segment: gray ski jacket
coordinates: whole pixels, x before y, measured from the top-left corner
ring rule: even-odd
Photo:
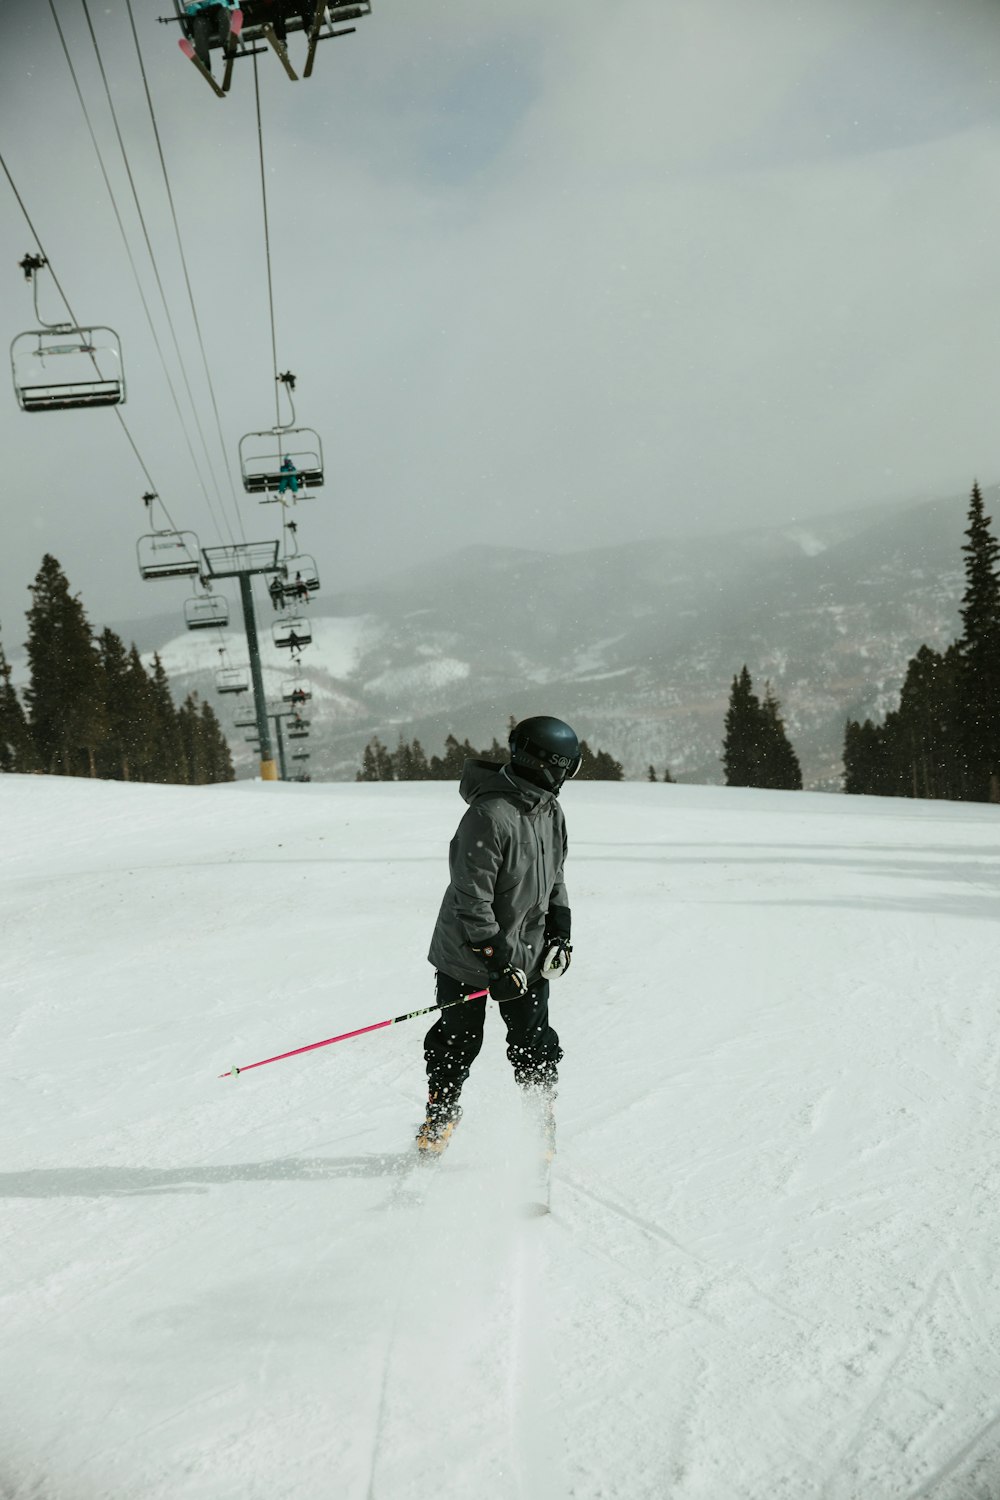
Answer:
[[[567,840],[564,816],[556,796],[513,774],[509,768],[481,760],[466,760],[459,789],[468,806],[449,848],[450,882],[443,899],[427,956],[435,968],[464,983],[487,984],[486,968],[469,945],[480,945],[501,930],[513,949],[512,966],[523,969],[532,983],[540,975],[547,912],[551,906],[569,907],[563,877]]]

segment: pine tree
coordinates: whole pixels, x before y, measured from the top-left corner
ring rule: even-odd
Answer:
[[[229,746],[216,713],[209,702],[205,701],[201,703],[200,718],[200,732],[206,770],[206,780],[210,783],[228,782],[235,780],[235,771]]]
[[[651,763],[648,767],[647,776],[647,780],[652,783],[657,782],[657,774],[654,766]]]
[[[149,685],[134,644],[127,653],[119,635],[105,627],[98,639],[99,656],[103,673],[108,735],[97,757],[100,776],[125,780],[142,779],[140,763],[142,751],[148,739],[146,722],[149,712]]]
[[[410,769],[411,779],[418,780],[424,780],[429,779],[429,767],[427,757],[419,740],[415,737],[410,747]]]
[[[158,718],[157,703],[150,678],[147,674],[136,646],[132,643],[127,657],[126,668],[128,684],[122,691],[131,706],[131,717],[123,733],[121,747],[128,770],[127,779],[142,781],[152,780],[153,763],[158,752],[157,737]]]
[[[50,772],[97,775],[96,752],[109,733],[104,701],[104,675],[86,614],[79,597],[70,595],[68,582],[56,558],[46,553],[31,589],[32,604],[27,613],[29,632],[26,644],[32,683],[24,694],[29,708],[32,737],[43,769]]]
[[[761,704],[752,689],[752,681],[747,667],[744,663],[741,673],[733,679],[728,710],[726,716],[722,758],[727,786],[749,787],[756,785],[755,777],[760,748]]]
[[[1000,580],[997,573],[1000,547],[990,531],[991,518],[986,516],[979,485],[973,484],[964,551],[966,586],[960,611],[964,628],[959,644],[962,666],[962,734],[968,795],[973,800],[1000,800]]]
[[[780,790],[802,790],[801,769],[795,752],[788,739],[780,711],[780,705],[773,692],[768,682],[761,708],[760,754],[754,786]]]
[[[0,643],[0,772],[23,772],[35,769],[37,763],[25,713],[17,693],[11,682],[11,668],[7,661],[3,648]]]
[[[153,748],[146,770],[146,780],[159,783],[184,783],[187,778],[187,764],[179,719],[170,691],[168,678],[160,657],[156,652],[153,659],[153,669],[149,675],[150,703],[150,718],[153,736]]]

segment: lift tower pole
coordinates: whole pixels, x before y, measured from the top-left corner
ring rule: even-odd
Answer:
[[[275,540],[257,543],[246,543],[202,549],[206,576],[213,578],[235,578],[239,580],[254,696],[256,722],[260,744],[260,776],[263,781],[278,781],[277,767],[272,751],[268,710],[264,691],[251,580],[254,575],[276,574],[279,570],[278,557],[279,542]]]

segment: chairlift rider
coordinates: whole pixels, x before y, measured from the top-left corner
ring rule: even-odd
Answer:
[[[195,54],[206,70],[210,71],[210,50],[213,45],[225,47],[229,41],[237,15],[242,19],[237,0],[185,0],[184,9],[189,24],[190,40],[194,47]]]
[[[292,494],[297,496],[299,491],[299,481],[297,467],[289,455],[285,455],[282,461],[279,472],[281,476],[278,491],[279,497],[291,488]]]

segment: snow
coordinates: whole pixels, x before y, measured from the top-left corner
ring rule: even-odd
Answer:
[[[400,1173],[423,1102],[422,1019],[221,1080],[225,1069],[432,1002],[425,954],[461,806],[453,784],[148,787],[0,776],[3,1088],[0,1241],[0,1495],[54,1500],[301,1500],[570,1500],[968,1500],[1000,1494],[1000,1283],[995,1220],[998,1183],[996,937],[1000,828],[996,808],[640,784],[573,784],[565,790],[576,950],[570,975],[553,985],[553,1016],[564,1044],[552,1217],[523,1219],[520,1111],[495,1013],[465,1095],[466,1113],[449,1152],[416,1195]]]
[[[158,652],[169,677],[215,670],[219,664],[219,647],[226,648],[231,666],[245,663],[247,658],[246,635],[241,629],[186,631],[166,643]],[[373,627],[369,616],[338,617],[332,616],[314,616],[310,610],[306,615],[312,630],[312,645],[323,669],[336,679],[345,679],[355,671],[366,639]],[[273,646],[271,628],[274,617],[269,607],[258,612],[257,625],[262,661],[270,680],[285,679],[292,665],[288,652]],[[148,669],[152,666],[154,652],[146,652],[141,658]],[[231,614],[239,618],[239,603],[231,607]],[[315,661],[304,665],[314,667]]]
[[[403,667],[390,668],[365,683],[363,690],[367,693],[374,693],[384,697],[392,697],[399,694],[430,692],[467,679],[471,672],[471,665],[466,661],[445,656],[441,656]]]

